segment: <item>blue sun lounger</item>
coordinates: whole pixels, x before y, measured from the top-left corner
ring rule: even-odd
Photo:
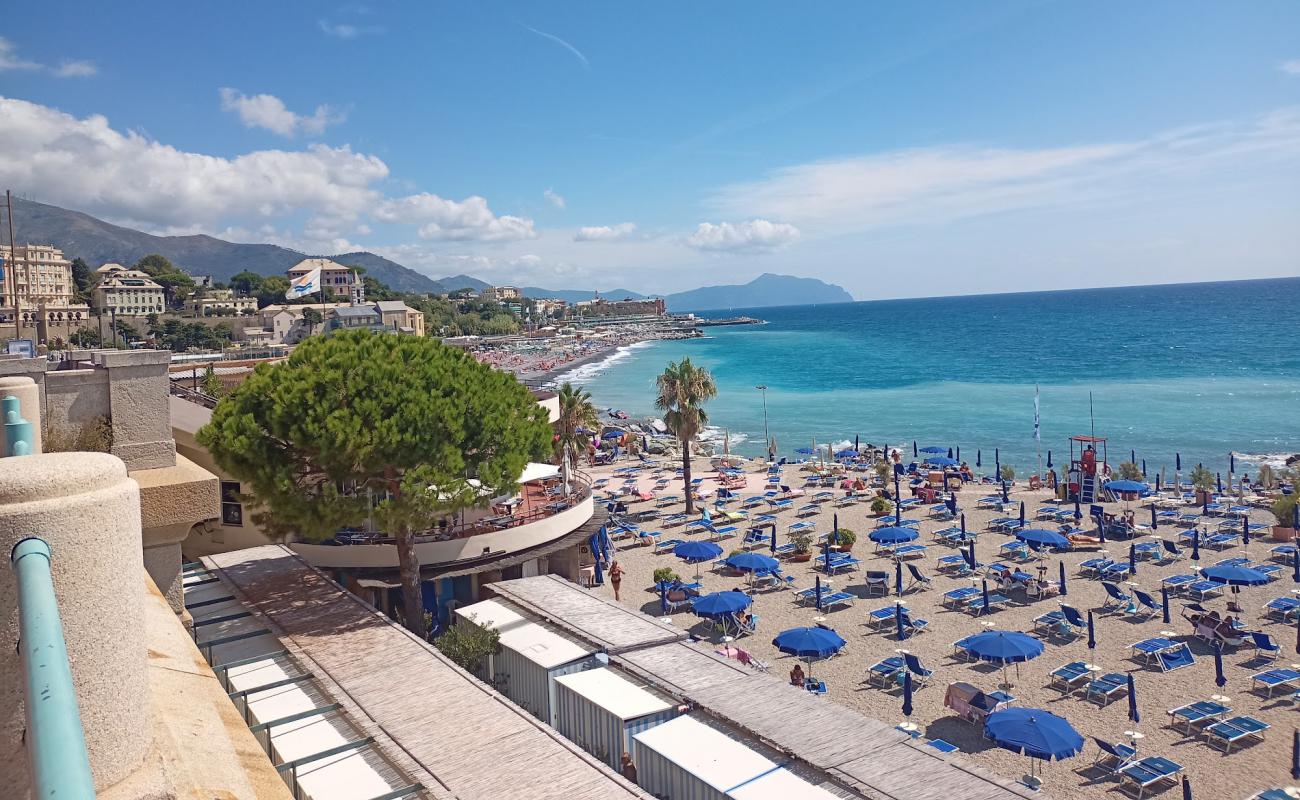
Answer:
[[[1018,521],[1018,518],[1008,517],[996,517],[989,520],[986,527],[991,530],[1000,530],[1002,525],[1009,522],[1014,522]]]
[[[1215,701],[1199,701],[1167,711],[1172,718],[1171,723],[1176,729],[1181,721],[1187,734],[1192,734],[1197,729],[1202,728],[1220,719],[1231,712],[1231,708]]]
[[[1179,647],[1180,643],[1164,637],[1155,637],[1142,640],[1131,645],[1131,658],[1136,659],[1140,658],[1147,664],[1156,659],[1160,653]]]
[[[1272,600],[1264,606],[1266,616],[1283,622],[1291,622],[1300,612],[1300,599],[1284,596]]]
[[[1252,676],[1252,690],[1267,689],[1267,696],[1271,698],[1275,690],[1280,687],[1289,690],[1294,690],[1296,681],[1300,680],[1300,671],[1293,669],[1284,668],[1268,670]]]
[[[687,522],[688,516],[684,513],[676,513],[663,518],[662,523],[666,526],[674,526],[683,524]]]
[[[1225,754],[1229,753],[1233,744],[1251,739],[1263,740],[1265,732],[1269,729],[1270,725],[1253,717],[1246,715],[1241,715],[1210,725],[1205,731],[1207,742],[1213,745],[1217,742],[1224,746]]]
[[[1127,676],[1123,673],[1107,673],[1088,682],[1084,687],[1084,698],[1092,702],[1096,702],[1103,707],[1127,690]]]
[[[684,543],[685,540],[674,538],[675,539],[657,540],[652,551],[656,554],[660,554],[673,551],[677,545]]]
[[[1207,580],[1198,580],[1183,587],[1183,594],[1190,596],[1194,596],[1199,600],[1203,600],[1221,595],[1224,584],[1219,583]]]
[[[1036,519],[1054,519],[1061,509],[1058,505],[1040,505],[1036,510],[1035,515]]]
[[[865,624],[869,627],[878,630],[882,630],[888,626],[893,626],[897,607],[893,604],[868,612]]]
[[[797,522],[789,526],[788,533],[793,534],[801,532],[811,532],[816,530],[816,522],[803,521],[801,522]]]
[[[902,656],[895,655],[885,658],[869,667],[867,673],[867,679],[870,684],[881,688],[890,689],[896,687],[898,678],[905,669],[905,663]]]
[[[742,508],[751,508],[761,506],[767,499],[760,495],[756,495],[754,496],[746,497],[741,504]]]
[[[1180,593],[1188,586],[1197,582],[1196,576],[1187,574],[1179,574],[1163,578],[1161,582],[1169,591],[1176,594]]]
[[[1285,544],[1273,547],[1270,551],[1270,558],[1289,564],[1292,562],[1296,549],[1296,545]]]
[[[1136,756],[1136,748],[1118,742],[1113,744],[1093,737],[1099,749],[1099,753],[1092,766],[1106,775],[1113,776],[1120,770],[1131,764]]]
[[[1222,550],[1236,545],[1239,540],[1239,535],[1232,533],[1216,533],[1206,538],[1202,545],[1206,547],[1217,550]]]
[[[1070,694],[1089,682],[1091,673],[1087,669],[1084,661],[1074,661],[1061,666],[1049,673],[1050,679],[1049,686],[1057,689],[1066,694]]]
[[[801,517],[812,516],[820,513],[821,511],[820,505],[816,503],[808,503],[798,508],[796,512],[796,517]]]
[[[899,546],[892,549],[892,554],[895,559],[902,559],[913,558],[923,556],[927,549],[925,545],[912,543]]]
[[[1150,756],[1129,764],[1118,771],[1121,789],[1131,791],[1136,790],[1135,797],[1141,800],[1147,790],[1167,782],[1176,782],[1178,776],[1183,770],[1182,766],[1168,759],[1157,756]]]
[[[966,610],[974,615],[978,616],[990,611],[999,609],[1010,602],[1010,598],[1000,593],[990,592],[986,608],[983,596],[981,591],[981,595],[973,598],[966,604]]]
[[[770,507],[775,511],[785,510],[793,507],[793,500],[782,498],[769,500]]]
[[[1001,496],[995,495],[981,498],[976,503],[977,507],[985,508],[1001,507]]]
[[[1169,672],[1184,667],[1193,665],[1195,661],[1193,654],[1185,643],[1179,643],[1175,648],[1158,653],[1156,657],[1162,672]]]
[[[1114,611],[1126,609],[1132,600],[1131,595],[1120,590],[1118,586],[1111,582],[1103,581],[1101,585],[1105,590],[1107,596],[1100,609],[1103,611]]]
[[[1091,574],[1094,577],[1100,577],[1102,568],[1115,564],[1113,560],[1103,557],[1096,557],[1094,558],[1085,560],[1079,564],[1079,571],[1081,575],[1087,575]]]
[[[967,586],[948,591],[943,594],[942,604],[950,608],[959,608],[967,603],[971,598],[981,595],[981,590],[979,587]]]
[[[954,519],[955,515],[951,508],[948,507],[946,503],[938,503],[927,508],[927,516],[933,519],[946,520]]]
[[[1202,514],[1189,512],[1181,514],[1178,519],[1177,524],[1189,528],[1193,528],[1200,524]]]
[[[936,563],[936,570],[950,575],[961,576],[969,575],[972,571],[964,556],[960,554],[952,554],[939,557]],[[982,566],[977,561],[976,566],[978,567]]]

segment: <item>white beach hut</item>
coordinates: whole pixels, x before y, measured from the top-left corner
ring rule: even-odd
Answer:
[[[577,642],[542,625],[529,621],[507,605],[494,599],[456,609],[457,624],[470,623],[497,630],[500,634],[500,651],[489,658],[477,677],[494,685],[500,692],[547,724],[555,726],[555,679],[560,676],[591,669],[599,665],[595,658],[595,649]]]
[[[673,719],[677,713],[676,705],[664,697],[640,687],[607,667],[563,676],[556,679],[556,728],[560,733],[615,769],[619,768],[621,755],[631,750],[633,735]]]
[[[681,716],[671,721],[634,735],[633,757],[638,769],[638,783],[653,795],[670,800],[804,800],[824,800],[835,796],[807,782],[731,737],[688,716]]]

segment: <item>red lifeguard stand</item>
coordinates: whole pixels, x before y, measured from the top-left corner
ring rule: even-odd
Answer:
[[[1077,499],[1082,503],[1094,503],[1098,495],[1098,475],[1108,472],[1107,438],[1088,435],[1070,436],[1070,464],[1068,476],[1069,499]],[[1101,451],[1099,460],[1097,450],[1099,444]],[[1076,443],[1079,449],[1076,454]]]

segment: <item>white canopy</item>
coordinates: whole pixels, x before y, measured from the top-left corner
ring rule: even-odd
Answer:
[[[560,468],[554,465],[541,463],[533,463],[529,462],[525,467],[517,482],[521,484],[542,480],[556,478],[560,477]]]

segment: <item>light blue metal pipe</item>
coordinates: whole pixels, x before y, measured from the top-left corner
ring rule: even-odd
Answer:
[[[33,443],[33,424],[22,418],[19,400],[16,396],[9,396],[0,401],[0,413],[3,413],[4,427],[4,457],[30,455]]]
[[[26,740],[34,796],[46,800],[90,800],[94,798],[94,786],[51,573],[51,551],[46,541],[30,536],[16,544],[10,556],[17,579],[20,645],[25,681],[27,731]]]

